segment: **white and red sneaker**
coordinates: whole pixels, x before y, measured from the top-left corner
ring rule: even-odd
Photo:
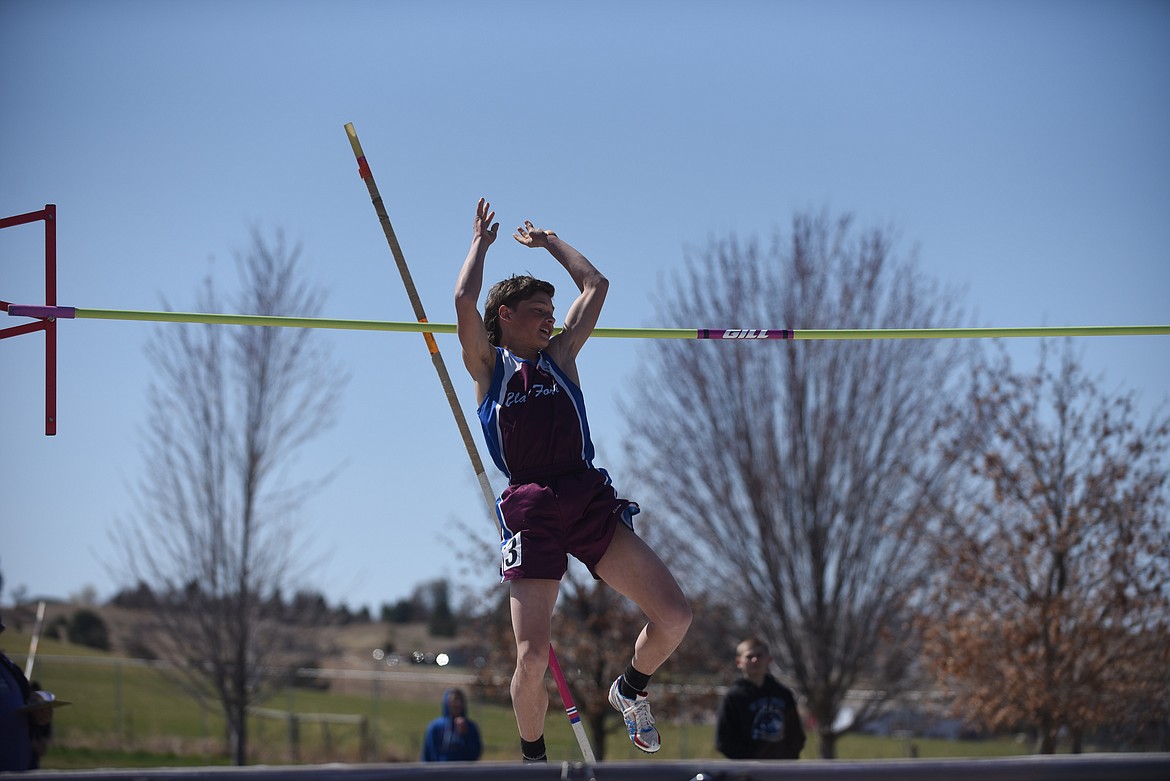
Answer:
[[[660,736],[654,725],[654,720],[646,692],[641,692],[633,699],[625,697],[619,690],[620,677],[611,686],[608,697],[610,704],[621,713],[626,724],[629,736],[634,746],[646,753],[656,753],[660,748]]]

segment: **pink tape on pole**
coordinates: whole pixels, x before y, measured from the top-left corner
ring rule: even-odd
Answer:
[[[566,713],[572,725],[580,722],[580,716],[557,658],[550,643],[549,654],[549,666],[565,707]]]

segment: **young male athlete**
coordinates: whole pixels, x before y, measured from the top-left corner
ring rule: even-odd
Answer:
[[[510,481],[496,504],[501,530],[501,576],[510,586],[510,605],[517,659],[510,690],[525,760],[545,760],[544,721],[548,704],[544,680],[551,637],[551,618],[569,553],[581,561],[593,575],[636,603],[649,619],[635,642],[632,661],[609,689],[609,702],[622,713],[633,745],[650,754],[659,750],[660,742],[645,690],[650,677],[680,644],[691,622],[691,609],[673,576],[652,549],[633,532],[632,521],[638,505],[617,497],[606,472],[593,466],[594,454],[575,359],[595,326],[608,288],[608,280],[579,252],[555,234],[526,221],[513,237],[524,246],[546,249],[562,265],[580,291],[568,310],[559,333],[554,335],[553,285],[528,276],[514,276],[491,287],[482,317],[478,310],[486,252],[498,235],[490,205],[481,197],[477,205],[471,246],[458,278],[455,293],[458,333],[465,365],[474,381],[479,414],[492,459]]]

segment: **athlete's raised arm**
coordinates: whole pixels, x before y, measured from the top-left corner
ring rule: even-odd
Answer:
[[[596,326],[608,288],[608,281],[585,256],[552,231],[535,228],[529,220],[512,235],[520,243],[530,247],[544,247],[566,269],[580,292],[569,308],[562,323],[562,330],[551,340],[548,348],[558,362],[573,361]]]
[[[498,224],[492,222],[496,215],[485,198],[479,198],[473,225],[473,235],[468,254],[460,271],[455,288],[455,304],[457,319],[457,332],[461,345],[464,364],[476,384],[477,402],[490,383],[495,363],[495,350],[489,341],[481,313],[478,308],[478,301],[483,282],[483,269],[487,251],[497,236]]]

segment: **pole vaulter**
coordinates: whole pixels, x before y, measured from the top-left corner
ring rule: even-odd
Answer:
[[[418,322],[427,325],[427,319],[403,253],[395,235],[382,199],[352,123],[346,123],[345,128],[358,165],[359,174],[365,183],[399,271]],[[437,373],[482,491],[493,527],[497,526],[495,511],[496,497],[486,474],[485,468],[459,403],[451,380],[432,332],[423,330],[423,335]],[[548,650],[550,666],[571,725],[585,761],[591,766],[596,760],[567,683],[556,657],[551,643]]]

